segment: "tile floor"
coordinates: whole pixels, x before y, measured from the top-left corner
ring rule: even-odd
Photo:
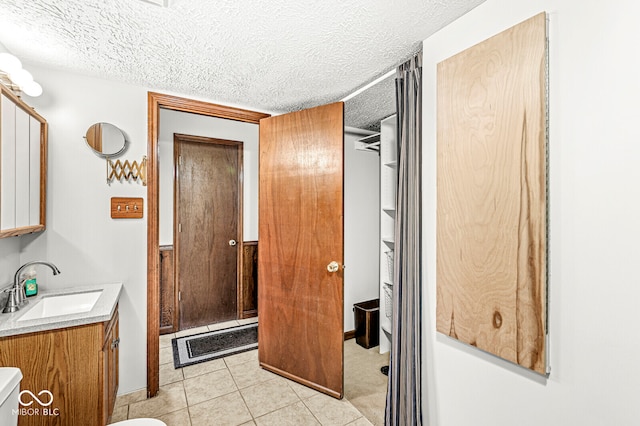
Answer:
[[[228,322],[161,336],[160,341],[160,390],[155,398],[147,399],[145,390],[117,397],[112,422],[133,418],[148,417],[160,419],[170,426],[184,426],[289,425],[347,425],[356,426],[373,425],[348,399],[338,400],[261,369],[258,364],[257,350],[251,351],[174,370],[171,343],[173,337],[199,333],[251,322],[255,319]]]

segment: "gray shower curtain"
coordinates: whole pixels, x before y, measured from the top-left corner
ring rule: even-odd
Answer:
[[[421,81],[422,72],[422,52],[398,67],[396,79],[396,94],[398,129],[398,178],[395,235],[392,336],[389,375],[385,419],[385,426],[422,426],[421,387],[421,341],[422,291],[421,208],[422,110]]]

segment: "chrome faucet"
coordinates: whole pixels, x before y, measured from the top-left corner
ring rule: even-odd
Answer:
[[[47,266],[52,269],[53,275],[60,275],[60,270],[52,263],[44,261],[33,261],[23,264],[15,273],[13,286],[6,291],[10,293],[5,307],[2,313],[14,312],[20,309],[21,306],[28,303],[28,301],[26,297],[24,285],[20,283],[20,273],[26,268],[33,265],[39,264]]]

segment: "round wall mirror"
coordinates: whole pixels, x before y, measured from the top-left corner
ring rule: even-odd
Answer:
[[[116,157],[124,152],[126,148],[127,142],[126,136],[119,128],[112,124],[108,123],[95,123],[87,131],[85,139],[90,148],[92,148],[100,157]]]

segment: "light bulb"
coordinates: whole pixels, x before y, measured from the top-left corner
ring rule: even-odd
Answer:
[[[14,73],[22,69],[22,65],[19,59],[13,55],[8,53],[2,52],[0,55],[0,70],[4,71],[5,73],[10,74]]]
[[[23,88],[34,80],[32,76],[26,69],[21,69],[13,73],[9,73],[9,77],[15,85],[19,86],[19,87]]]
[[[27,95],[31,97],[37,97],[41,95],[43,91],[43,90],[40,84],[32,80],[32,81],[25,85],[22,90]]]

